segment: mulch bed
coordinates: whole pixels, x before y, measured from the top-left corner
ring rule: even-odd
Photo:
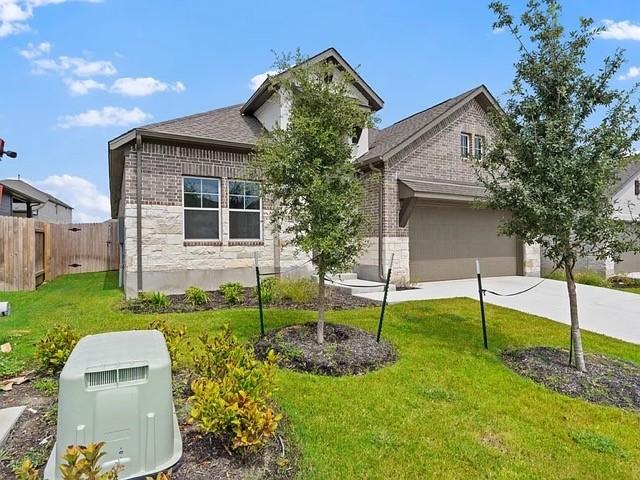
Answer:
[[[270,332],[256,343],[255,349],[258,356],[264,357],[271,348],[279,355],[278,365],[295,370],[330,376],[355,375],[361,374],[378,369],[396,360],[397,356],[394,346],[384,341],[377,343],[375,336],[361,329],[349,326],[325,323],[325,341],[323,345],[318,344],[316,339],[317,323],[311,322],[305,324],[289,326]]]
[[[204,480],[253,479],[288,480],[294,477],[295,473],[297,451],[288,439],[286,422],[281,421],[277,434],[270,443],[257,452],[244,456],[229,449],[221,438],[211,438],[201,435],[195,428],[187,422],[188,412],[187,398],[189,394],[186,379],[177,376],[174,380],[174,394],[183,444],[183,456],[172,472],[172,480]],[[0,406],[5,407],[26,405],[27,407],[5,443],[0,449],[0,480],[13,479],[12,463],[21,460],[25,455],[29,456],[42,475],[45,465],[55,441],[56,423],[56,397],[41,392],[33,386],[34,377],[29,382],[13,387],[12,391],[0,393]]]
[[[167,307],[159,308],[137,302],[123,302],[120,309],[133,313],[180,313],[235,308],[258,308],[258,301],[253,288],[244,288],[244,301],[237,304],[227,304],[219,291],[208,292],[210,301],[202,305],[194,305],[185,302],[185,295],[168,295],[172,303]],[[339,289],[327,287],[326,292],[326,309],[343,310],[364,307],[379,306],[380,302],[351,295]],[[287,300],[275,303],[263,304],[264,308],[275,308],[309,310],[314,310],[318,307],[316,300],[306,303],[297,303]]]
[[[506,364],[516,372],[533,380],[557,392],[598,404],[609,405],[636,410],[640,409],[640,366],[633,363],[619,360],[596,354],[585,354],[587,373],[582,373],[568,365],[568,350],[546,347],[535,347],[502,352],[502,357]]]
[[[31,380],[21,385],[14,385],[12,390],[8,392],[0,392],[0,406],[4,408],[24,405],[27,407],[21,416],[18,422],[1,448],[9,458],[0,460],[0,479],[6,479],[15,478],[10,465],[12,461],[17,461],[27,456],[39,467],[44,467],[54,443],[56,426],[56,399],[52,396],[39,391],[33,385]]]

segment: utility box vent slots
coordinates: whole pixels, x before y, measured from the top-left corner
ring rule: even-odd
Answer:
[[[85,382],[87,389],[107,387],[113,387],[143,382],[147,381],[148,375],[148,366],[141,366],[137,367],[132,367],[89,372],[85,373]]]
[[[65,365],[60,376],[58,402],[58,419],[55,445],[45,469],[44,480],[62,480],[60,467],[64,462],[66,446],[105,442],[100,465],[104,472],[119,466],[121,470],[118,479],[123,480],[151,477],[174,466],[182,456],[182,442],[173,403],[171,363],[164,336],[158,331],[129,331],[87,336],[79,341]]]

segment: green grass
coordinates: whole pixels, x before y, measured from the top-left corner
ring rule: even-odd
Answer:
[[[453,299],[407,303],[388,307],[383,336],[399,348],[399,362],[376,372],[357,377],[327,378],[281,370],[278,374],[277,400],[289,418],[292,431],[301,452],[299,479],[479,478],[512,479],[567,478],[604,479],[640,479],[640,414],[609,407],[598,406],[557,394],[511,372],[499,359],[500,350],[528,345],[567,346],[568,328],[557,323],[495,306],[487,305],[490,351],[483,351],[477,303],[469,299]],[[0,320],[0,343],[11,340],[17,359],[29,361],[35,343],[53,323],[67,321],[83,333],[146,327],[151,319],[162,318],[176,325],[187,325],[190,337],[228,323],[236,334],[245,339],[257,334],[258,318],[256,310],[237,309],[197,313],[135,315],[114,310],[121,297],[112,274],[88,274],[63,277],[35,292],[0,294],[14,305],[12,316]],[[586,332],[583,341],[588,352],[599,352],[640,363],[640,347]],[[375,331],[379,310],[374,308],[330,312],[328,319]],[[265,319],[268,328],[314,319],[314,312],[267,310]]]

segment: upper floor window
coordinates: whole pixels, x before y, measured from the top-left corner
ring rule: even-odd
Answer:
[[[253,240],[257,240],[261,239],[261,206],[260,187],[258,183],[249,181],[229,180],[229,239]]]
[[[356,145],[359,144],[363,131],[362,127],[356,126],[358,127],[354,127],[353,132],[353,136],[352,134],[351,141],[352,145]]]
[[[220,240],[220,214],[219,210],[220,190],[220,183],[219,179],[191,177],[183,177],[183,194],[184,236],[185,240]]]
[[[477,158],[482,158],[484,154],[484,137],[479,135],[475,135],[477,136],[474,136],[474,156]]]
[[[465,158],[469,157],[470,151],[470,135],[466,133],[461,133],[460,140],[460,152],[462,157]]]

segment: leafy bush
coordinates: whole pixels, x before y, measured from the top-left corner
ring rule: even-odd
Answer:
[[[275,354],[271,351],[264,362],[257,359],[251,347],[240,344],[226,327],[223,331],[212,337],[205,335],[201,336],[202,349],[199,357],[195,359],[196,371],[200,377],[192,383],[190,422],[194,423],[200,431],[210,434],[227,435],[231,437],[232,448],[251,450],[258,448],[275,433],[280,417],[270,406],[274,389],[274,376]]]
[[[277,284],[275,295],[278,301],[287,300],[299,304],[307,304],[313,301],[317,296],[317,283],[313,280],[309,278],[300,278],[298,279],[280,279]]]
[[[51,374],[58,374],[62,369],[73,349],[77,343],[80,337],[68,324],[58,325],[49,330],[43,338],[37,343],[35,352],[36,358],[43,369]]]
[[[152,330],[157,330],[161,332],[165,339],[172,363],[172,367],[175,371],[182,362],[183,348],[187,332],[186,327],[176,327],[169,325],[165,320],[155,320],[150,322],[148,328]]]
[[[83,446],[68,446],[63,457],[64,462],[60,467],[63,480],[79,480],[83,479],[104,480],[117,480],[120,467],[115,467],[108,472],[102,473],[100,466],[100,459],[107,454],[101,450],[105,445],[104,441],[99,443]]]
[[[166,308],[171,305],[171,301],[166,294],[158,291],[153,292],[142,292],[138,295],[138,299],[143,303],[157,308]]]
[[[235,282],[230,282],[220,285],[219,290],[223,296],[225,303],[232,304],[238,304],[242,302],[244,298],[244,288],[241,283]]]
[[[261,282],[261,296],[263,304],[269,304],[273,303],[276,299],[276,292],[279,281],[274,277],[270,277]],[[254,296],[257,297],[257,286],[254,289]]]
[[[209,295],[201,288],[194,286],[190,286],[185,292],[185,301],[190,304],[196,306],[205,304],[209,302]]]
[[[561,281],[566,281],[564,270],[560,269],[552,272],[543,276],[549,279],[551,279]]]

